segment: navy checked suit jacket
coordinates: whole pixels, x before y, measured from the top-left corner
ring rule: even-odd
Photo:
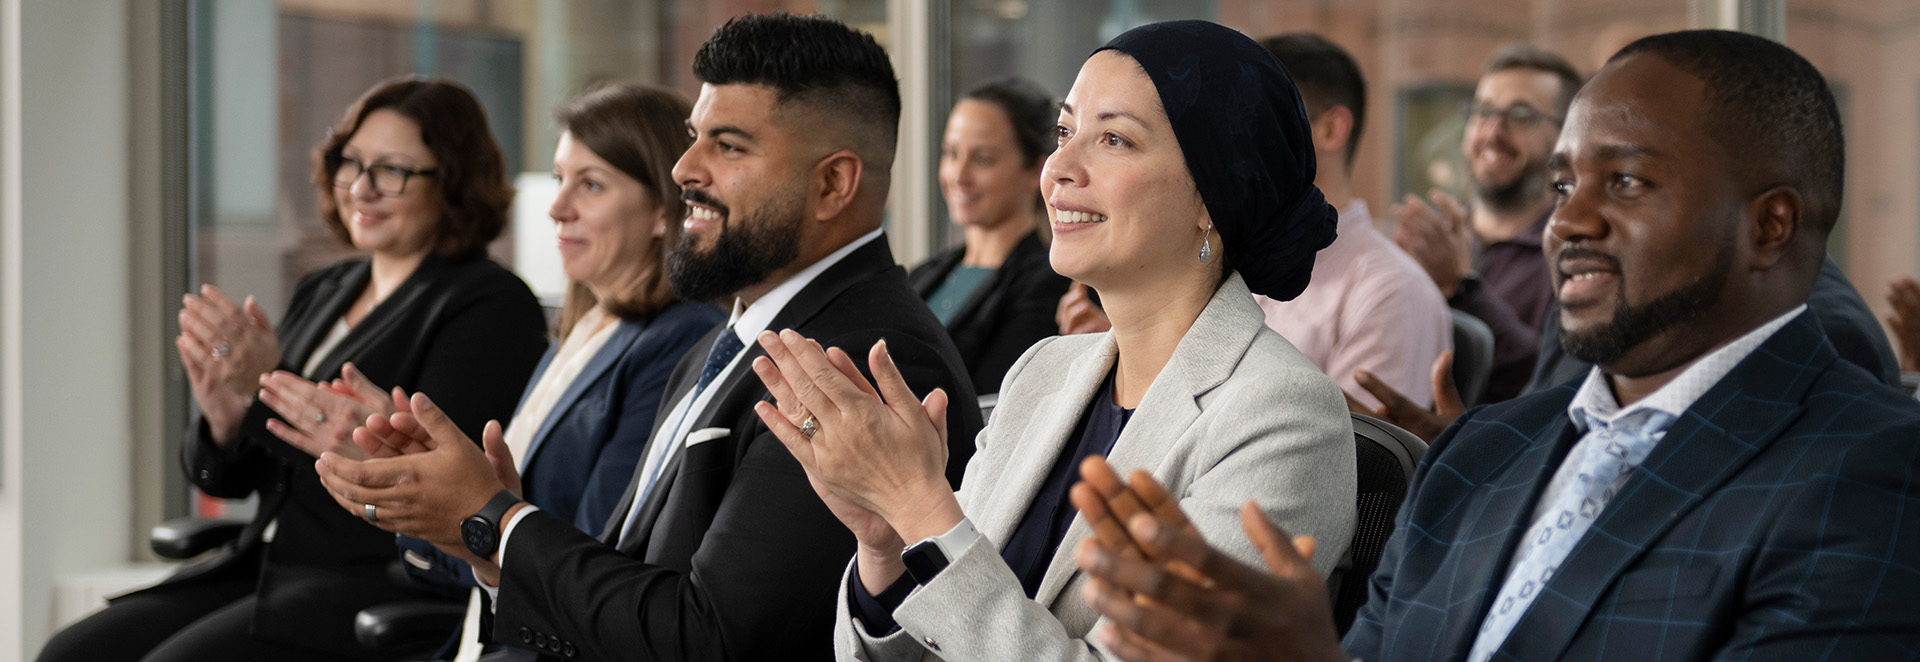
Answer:
[[[1815,319],[1803,313],[1776,333],[1684,413],[1568,556],[1493,659],[1500,660],[1910,660],[1920,658],[1920,406],[1837,355]],[[1465,659],[1543,489],[1579,435],[1565,413],[1578,381],[1539,394],[1469,412],[1438,438],[1419,469],[1370,588],[1370,597],[1344,642],[1349,654],[1371,662]]]

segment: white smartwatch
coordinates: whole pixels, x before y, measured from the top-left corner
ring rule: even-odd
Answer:
[[[918,584],[923,586],[931,582],[934,577],[980,537],[978,533],[969,520],[963,517],[952,529],[943,534],[928,538],[907,548],[901,556],[908,575]]]

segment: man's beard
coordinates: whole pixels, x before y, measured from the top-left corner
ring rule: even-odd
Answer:
[[[1663,294],[1639,306],[1625,304],[1624,273],[1618,282],[1613,318],[1596,327],[1575,333],[1562,330],[1559,344],[1567,354],[1587,363],[1603,366],[1613,363],[1637,346],[1674,327],[1704,316],[1719,301],[1732,270],[1734,247],[1730,238],[1717,253],[1707,273],[1693,283]],[[1616,274],[1621,273],[1616,259],[1613,263]]]
[[[1523,164],[1523,169],[1507,182],[1483,182],[1469,170],[1469,177],[1476,200],[1491,210],[1497,212],[1511,212],[1523,210],[1537,202],[1549,192],[1546,183],[1546,165],[1544,160],[1532,159]]]
[[[731,296],[767,278],[774,272],[790,265],[797,258],[802,220],[802,205],[799,195],[776,195],[756,210],[737,220],[724,211],[720,232],[712,248],[702,253],[697,248],[699,238],[692,233],[682,233],[675,247],[667,256],[669,282],[682,299],[694,301],[712,301]],[[689,190],[684,197],[718,207],[702,193]]]

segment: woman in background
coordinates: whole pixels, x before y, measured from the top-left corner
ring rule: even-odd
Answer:
[[[1007,370],[1036,341],[1059,333],[1054,321],[1055,304],[1066,291],[1069,282],[1051,269],[1040,230],[1039,172],[1053,145],[1054,102],[1037,84],[1011,77],[973,89],[953,108],[944,135],[938,177],[951,219],[965,231],[965,244],[934,255],[909,273],[911,284],[945,325],[980,395],[998,393]]]
[[[41,652],[42,661],[380,660],[357,644],[352,631],[354,614],[366,606],[425,595],[388,579],[394,538],[342,512],[316,480],[311,455],[281,439],[290,435],[316,444],[349,443],[346,434],[369,414],[392,412],[394,403],[367,394],[381,386],[434,392],[453,420],[476,435],[485,421],[507,415],[545,347],[544,321],[538,303],[519,277],[485,257],[485,247],[504,229],[512,196],[502,158],[479,103],[466,89],[448,81],[407,77],[378,83],[351,106],[315,153],[314,180],[322,219],[338,238],[369,254],[309,274],[299,282],[277,332],[250,297],[240,306],[209,285],[186,297],[176,344],[200,413],[181,450],[189,480],[208,494],[229,499],[259,494],[258,513],[236,541],[151,588],[113,598],[109,607],[57,634]],[[319,385],[341,377],[349,359],[357,369],[344,373],[356,397],[335,397]],[[270,370],[287,385],[275,396],[257,397]]]

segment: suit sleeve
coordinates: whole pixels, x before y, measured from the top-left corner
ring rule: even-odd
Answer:
[[[1773,522],[1754,560],[1754,574],[1746,579],[1745,600],[1726,645],[1713,656],[1717,660],[1862,660],[1911,659],[1920,643],[1920,549],[1920,454],[1908,427],[1905,435],[1889,435],[1854,449],[1799,489],[1801,494]]]
[[[1259,554],[1240,528],[1238,510],[1247,499],[1255,499],[1270,518],[1292,533],[1330,542],[1317,551],[1312,565],[1324,576],[1335,567],[1353,533],[1355,502],[1354,448],[1351,428],[1338,392],[1318,371],[1301,368],[1294,374],[1262,375],[1263,384],[1240,383],[1233,393],[1207,405],[1219,412],[1194,435],[1200,440],[1190,461],[1171,464],[1194,467],[1192,480],[1171,481],[1182,508],[1207,540],[1245,563],[1260,564]],[[839,605],[840,659],[878,662],[917,659],[924,651],[918,642],[935,641],[940,658],[954,662],[1096,661],[1111,658],[1041,603],[1031,600],[992,542],[983,537],[965,550],[932,581],[914,591],[893,614],[902,630],[886,637],[872,637],[852,621],[844,596]],[[1055,600],[1078,600],[1086,578],[1078,572]],[[1294,406],[1273,408],[1271,402],[1290,402]],[[1056,559],[1075,550],[1055,549]]]
[[[554,637],[576,648],[582,659],[667,660],[698,662],[728,660],[805,659],[829,649],[837,581],[854,548],[854,538],[815,495],[801,466],[749,408],[733,421],[741,450],[716,512],[686,570],[637,561],[541,511],[522,519],[508,543],[494,630],[496,641],[521,646],[522,637]],[[910,338],[891,337],[888,343],[909,384],[921,395],[937,385],[953,389],[957,376],[936,363],[912,358],[932,350]],[[868,347],[880,336],[870,333],[821,341],[844,348]],[[949,425],[964,417],[957,408],[949,410]]]

